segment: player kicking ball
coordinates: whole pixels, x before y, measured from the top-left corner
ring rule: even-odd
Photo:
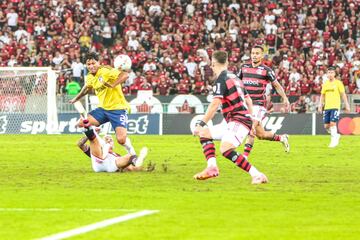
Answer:
[[[94,129],[90,124],[88,120],[83,120],[86,138],[85,136],[79,141],[78,145],[83,151],[87,155],[91,158],[92,163],[92,167],[95,172],[111,172],[134,171],[141,170],[145,158],[147,154],[147,148],[145,147],[141,149],[139,157],[134,162],[134,156],[129,154],[124,155],[126,156],[121,156],[113,152],[114,143],[112,137],[109,135],[104,136],[104,138],[99,137],[97,133]],[[90,146],[85,144],[88,139],[90,142]]]
[[[335,78],[336,76],[336,67],[328,67],[327,73],[328,81],[325,82],[322,87],[320,101],[319,105],[318,110],[321,113],[324,106],[323,119],[325,128],[327,132],[331,134],[331,141],[328,148],[335,148],[339,143],[340,135],[337,130],[337,123],[339,119],[341,101],[341,97],[345,105],[345,112],[349,112],[350,109],[343,83]]]
[[[130,107],[123,94],[121,85],[128,77],[128,72],[107,66],[100,65],[99,59],[96,53],[91,52],[86,55],[86,66],[89,72],[86,77],[86,82],[80,93],[68,102],[74,104],[80,100],[84,96],[88,94],[93,89],[99,100],[99,104],[97,108],[91,111],[86,118],[92,126],[99,126],[105,123],[110,122],[115,131],[117,142],[124,147],[130,155],[137,155],[132,145],[130,140],[127,136],[127,122],[128,116],[127,112]],[[80,119],[78,126],[83,127],[83,119]]]
[[[213,140],[221,140],[220,149],[223,156],[230,160],[239,167],[250,174],[252,178],[252,184],[268,183],[267,177],[248,162],[244,156],[236,152],[235,149],[240,146],[250,131],[252,124],[251,116],[252,108],[252,103],[251,99],[245,90],[242,82],[238,79],[236,75],[227,71],[228,63],[228,54],[224,51],[217,51],[213,53],[211,64],[216,80],[213,86],[214,90],[214,94],[213,99],[208,108],[202,120],[197,123],[193,134],[200,137],[200,140],[207,163],[207,168],[193,177],[198,180],[203,180],[215,177],[219,175],[215,154],[215,146]],[[220,105],[222,110],[223,115],[227,124],[222,124],[217,128],[206,128],[207,123],[213,118]]]

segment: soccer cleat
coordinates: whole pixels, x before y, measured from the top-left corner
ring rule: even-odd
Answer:
[[[255,184],[259,184],[268,183],[268,180],[266,176],[262,173],[256,176],[252,177],[252,182],[250,183]]]
[[[289,136],[290,135],[285,134],[281,136],[281,141],[285,149],[285,152],[289,153],[290,151]]]
[[[341,136],[342,135],[338,134],[336,136],[331,138],[331,143],[329,144],[329,148],[335,148],[339,143],[339,141]]]
[[[148,153],[148,149],[147,147],[143,147],[140,152],[139,156],[136,160],[134,164],[136,168],[137,167],[141,167],[143,164],[146,157]]]
[[[217,166],[210,166],[212,167],[208,167],[201,172],[194,175],[194,178],[198,180],[205,180],[211,178],[217,177],[219,174],[219,170]]]

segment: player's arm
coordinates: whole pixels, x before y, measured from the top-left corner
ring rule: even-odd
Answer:
[[[88,94],[92,88],[91,86],[85,85],[84,85],[80,92],[79,91],[78,95],[76,95],[73,99],[69,100],[69,103],[73,104],[74,103],[79,100],[84,96]]]
[[[279,82],[277,80],[275,76],[275,72],[271,69],[268,69],[267,73],[267,77],[270,82],[271,82],[272,86],[276,89],[277,93],[281,96],[285,105],[286,112],[287,111],[289,111],[290,104],[285,92],[283,88]]]
[[[127,79],[129,75],[126,71],[122,71],[115,68],[112,68],[107,71],[105,76],[104,77],[104,85],[108,87],[113,88],[120,84],[124,83]]]
[[[343,83],[340,82],[338,85],[338,88],[342,99],[345,105],[345,111],[346,113],[350,112],[350,108],[346,93],[345,92],[345,88],[343,84]]]
[[[280,96],[282,97],[283,101],[283,103],[285,104],[285,108],[288,112],[290,104],[285,92],[283,88],[277,80],[276,80],[272,82],[272,85]]]
[[[246,94],[248,95],[245,95],[245,102],[248,108],[250,114],[252,117],[253,111],[253,105],[252,100],[250,96],[251,95]]]
[[[83,137],[78,141],[77,145],[86,155],[90,157],[90,146],[86,144],[86,143],[88,139],[85,135],[84,137]]]
[[[320,96],[319,104],[318,108],[318,112],[321,113],[322,111],[325,99],[325,94],[322,93]]]
[[[348,101],[347,96],[345,92],[341,93],[341,96],[343,101],[345,105],[345,112],[348,113],[350,112],[350,106]]]
[[[202,120],[206,125],[212,118],[213,118],[217,111],[217,110],[222,102],[220,98],[218,98],[214,97],[212,101],[208,107],[208,108]]]
[[[116,86],[123,83],[128,79],[129,75],[127,72],[124,71],[120,73],[114,83],[106,82],[105,81],[104,85],[111,88],[117,87]]]

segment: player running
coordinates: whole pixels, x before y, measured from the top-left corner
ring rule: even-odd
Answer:
[[[127,136],[127,118],[128,120],[127,112],[130,107],[128,102],[126,100],[122,91],[121,83],[125,82],[128,77],[128,72],[120,71],[109,66],[103,66],[99,64],[97,53],[89,52],[86,57],[86,66],[89,71],[86,77],[86,83],[78,95],[68,102],[72,103],[72,104],[78,101],[92,90],[95,90],[95,93],[99,100],[98,108],[95,109],[88,113],[87,119],[91,125],[99,126],[109,121],[115,131],[117,142],[126,148],[127,152],[131,155],[137,155],[132,145],[130,140]],[[79,126],[83,127],[83,119],[80,119]]]
[[[341,101],[341,97],[345,105],[345,112],[349,112],[350,108],[345,91],[343,83],[339,80],[335,78],[336,74],[335,67],[328,67],[327,74],[328,80],[323,84],[321,92],[320,101],[318,109],[321,113],[324,106],[323,119],[325,128],[327,132],[331,134],[331,141],[328,148],[334,148],[339,144],[340,134],[338,134],[337,127],[336,125],[339,119]]]
[[[277,92],[282,98],[286,109],[288,109],[290,104],[286,95],[281,85],[276,79],[274,71],[270,68],[262,64],[264,51],[262,47],[258,45],[251,48],[251,63],[242,65],[238,75],[244,84],[245,88],[252,100],[253,104],[253,108],[252,119],[253,119],[252,134],[248,138],[244,150],[244,154],[247,158],[253,147],[254,135],[261,140],[280,141],[284,146],[286,152],[290,152],[290,147],[287,134],[282,135],[278,135],[264,129],[261,122],[264,118],[267,111],[266,106],[267,99],[266,94],[266,90],[269,83],[274,87]]]
[[[208,108],[202,120],[198,122],[193,134],[200,137],[200,143],[202,144],[203,152],[207,160],[207,168],[194,176],[195,179],[202,180],[218,176],[219,172],[216,161],[215,154],[215,146],[213,140],[221,140],[220,150],[223,156],[230,160],[251,175],[253,184],[259,184],[268,182],[266,176],[249,163],[244,156],[236,152],[235,150],[247,136],[251,128],[252,122],[250,114],[252,106],[251,99],[244,89],[243,83],[234,74],[227,71],[228,63],[228,54],[224,51],[216,51],[212,56],[211,64],[216,80],[213,86],[214,90],[214,94],[213,99]],[[220,105],[222,105],[221,109],[227,124],[222,124],[215,128],[204,128],[207,124],[214,116]]]
[[[133,166],[134,156],[128,154],[124,156],[121,156],[113,151],[114,143],[112,137],[109,135],[104,136],[104,138],[99,137],[98,135],[90,125],[88,121],[84,120],[85,134],[86,136],[80,139],[78,143],[79,148],[87,155],[91,158],[92,163],[92,167],[95,172],[106,172],[129,171],[137,171],[142,169],[143,163],[148,151],[146,147],[142,148],[139,156]],[[91,141],[90,142],[90,146],[86,144],[87,140]]]

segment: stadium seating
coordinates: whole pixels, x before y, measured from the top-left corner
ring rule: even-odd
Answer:
[[[324,68],[329,65],[335,65],[348,94],[360,94],[360,19],[357,15],[360,10],[360,2],[355,0],[333,1],[296,0],[262,1],[258,0],[238,1],[201,0],[171,1],[145,1],[134,0],[124,1],[97,1],[93,0],[75,1],[26,1],[8,0],[1,3],[0,10],[0,66],[50,66],[64,71],[59,77],[59,93],[63,93],[66,84],[73,75],[73,68],[81,69],[81,66],[72,64],[78,58],[82,59],[87,51],[97,51],[100,55],[102,64],[112,64],[112,58],[121,53],[126,53],[132,58],[134,74],[126,84],[127,94],[134,93],[141,89],[152,87],[155,94],[205,94],[209,93],[208,80],[211,75],[211,71],[197,51],[204,48],[210,56],[215,49],[227,50],[230,55],[230,69],[236,72],[240,65],[249,60],[249,48],[255,44],[265,45],[266,53],[264,63],[274,68],[280,81],[289,95],[303,95],[318,94],[320,83],[326,79]],[[146,84],[135,75],[140,73],[146,80]]]

